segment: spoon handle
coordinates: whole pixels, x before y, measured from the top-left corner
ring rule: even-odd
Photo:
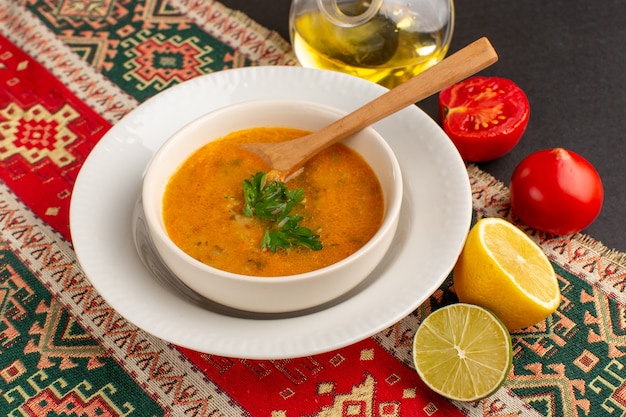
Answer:
[[[498,56],[488,39],[483,37],[472,43],[433,66],[336,121],[313,133],[316,138],[309,142],[311,146],[301,150],[302,154],[310,152],[312,156],[321,150],[406,107],[424,99],[459,81],[471,76],[494,63],[498,60]],[[305,155],[303,159],[308,159]]]

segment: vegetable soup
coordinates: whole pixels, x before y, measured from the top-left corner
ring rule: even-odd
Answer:
[[[278,127],[260,127],[233,132],[223,138],[208,143],[190,156],[170,179],[163,197],[163,217],[166,230],[173,242],[193,258],[218,269],[245,275],[270,277],[298,274],[322,268],[346,258],[367,243],[380,228],[384,211],[384,197],[376,175],[361,155],[342,144],[335,144],[320,153],[307,162],[302,173],[285,184],[290,190],[303,189],[305,199],[293,208],[293,213],[302,217],[301,224],[319,236],[323,249],[315,250],[298,246],[272,251],[260,248],[267,227],[257,218],[244,215],[244,200],[242,182],[258,172],[269,172],[270,166],[258,156],[239,145],[246,143],[273,142],[294,139],[310,132],[302,130]]]

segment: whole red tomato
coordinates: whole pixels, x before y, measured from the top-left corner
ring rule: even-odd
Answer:
[[[542,150],[529,155],[514,169],[510,185],[510,201],[513,213],[528,225],[536,229],[558,235],[572,234],[580,231],[590,225],[598,215],[602,207],[604,194],[601,178],[591,163],[576,153],[560,148]]]
[[[467,161],[480,162],[496,159],[510,151],[520,140],[528,124],[530,109],[528,100],[522,89],[513,82],[505,78],[476,76],[442,90],[439,95],[439,111],[443,129],[454,143],[463,159]]]

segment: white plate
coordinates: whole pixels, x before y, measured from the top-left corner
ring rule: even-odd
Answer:
[[[397,322],[421,304],[440,286],[452,269],[464,243],[471,219],[471,194],[466,168],[457,151],[436,123],[416,106],[411,106],[374,125],[394,149],[403,171],[405,197],[398,232],[388,254],[366,283],[351,293],[349,298],[314,311],[292,317],[270,318],[228,314],[196,303],[161,282],[144,266],[134,246],[133,212],[140,193],[143,172],[152,155],[168,137],[185,124],[207,112],[236,102],[275,97],[303,99],[328,104],[349,112],[386,91],[383,87],[346,74],[295,67],[267,66],[227,70],[199,77],[166,90],[143,103],[112,128],[100,141],[84,163],[75,185],[71,203],[70,222],[73,244],[80,264],[93,285],[112,307],[128,320],[148,332],[174,344],[203,352],[232,357],[256,359],[273,359],[305,356],[330,351],[362,340]]]

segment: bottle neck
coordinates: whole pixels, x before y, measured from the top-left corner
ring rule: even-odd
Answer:
[[[335,25],[343,27],[352,27],[361,25],[371,20],[379,11],[382,5],[383,0],[372,0],[367,8],[361,13],[357,15],[346,14],[339,5],[337,0],[317,0],[318,7],[323,14],[329,21]]]

